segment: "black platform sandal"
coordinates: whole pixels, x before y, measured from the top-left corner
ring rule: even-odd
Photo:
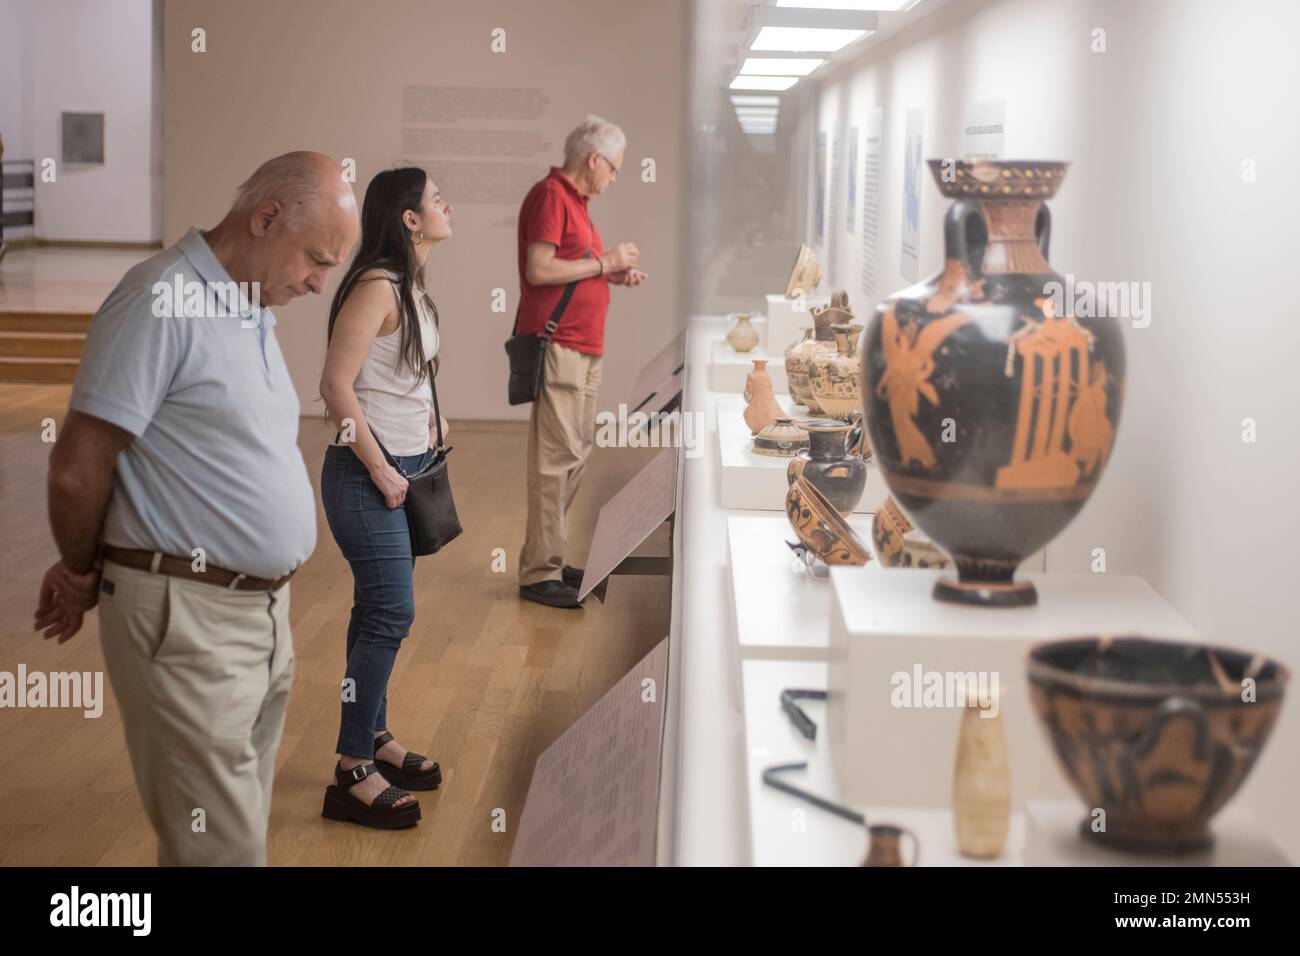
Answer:
[[[416,800],[401,806],[394,805],[403,797],[410,795],[403,789],[392,784],[377,795],[372,804],[368,805],[350,792],[351,788],[369,776],[380,772],[373,761],[346,771],[336,763],[335,784],[326,788],[322,816],[327,819],[358,824],[375,829],[400,829],[415,826],[421,819],[420,806]]]
[[[401,767],[376,757],[375,762],[386,779],[408,790],[429,791],[437,789],[442,781],[440,766],[435,762],[430,770],[422,770],[421,765],[428,757],[408,751]],[[394,739],[392,733],[386,732],[375,739],[374,746],[375,752]]]

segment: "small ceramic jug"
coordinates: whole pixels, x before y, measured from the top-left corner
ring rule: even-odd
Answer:
[[[854,428],[850,422],[825,419],[806,419],[799,422],[800,427],[808,433],[809,447],[807,451],[800,451],[786,469],[789,482],[802,475],[823,493],[841,515],[846,516],[856,508],[862,496],[867,478],[868,465],[863,460],[849,455],[846,446],[847,435]]]
[[[915,834],[910,830],[890,824],[878,824],[868,826],[869,839],[868,854],[862,865],[873,867],[890,867],[915,866],[919,858],[919,842]],[[912,840],[912,859],[910,863],[904,864],[902,856],[901,841],[904,834]]]

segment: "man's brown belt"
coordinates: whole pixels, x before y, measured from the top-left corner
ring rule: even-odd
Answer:
[[[191,559],[138,549],[126,549],[105,545],[102,550],[103,558],[129,568],[150,571],[154,573],[194,580],[233,590],[258,591],[276,591],[289,581],[297,569],[273,580],[255,577],[207,565],[203,571],[195,571]]]

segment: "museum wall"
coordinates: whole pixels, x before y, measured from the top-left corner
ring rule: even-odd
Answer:
[[[1129,377],[1117,444],[1099,489],[1079,517],[1047,550],[1052,572],[1090,572],[1103,548],[1107,573],[1143,575],[1211,642],[1247,647],[1300,666],[1292,548],[1300,533],[1293,490],[1300,465],[1297,392],[1287,386],[1300,345],[1300,327],[1288,310],[1295,225],[1276,213],[1296,206],[1297,181],[1290,161],[1300,148],[1300,133],[1291,110],[1276,101],[1300,21],[1300,6],[1283,0],[1228,6],[1203,0],[975,2],[951,3],[915,26],[826,73],[806,135],[788,148],[807,154],[813,132],[865,124],[871,106],[883,107],[879,216],[874,269],[865,266],[861,230],[825,237],[826,270],[864,319],[879,300],[906,285],[900,251],[906,110],[923,109],[923,157],[962,156],[966,108],[974,102],[1005,100],[1003,158],[1067,159],[1073,164],[1052,207],[1051,261],[1057,272],[1092,281],[1150,283],[1147,315],[1125,324]],[[1300,823],[1294,815],[1294,755],[1300,743],[1300,705],[1293,699],[1240,800],[1282,838],[1293,859],[1300,850]],[[919,274],[937,272],[943,258],[941,223],[947,205],[925,171],[921,196]],[[790,241],[813,236],[811,214]],[[1105,52],[1093,52],[1098,27],[1105,30]],[[815,176],[805,176],[797,187],[813,192]]]
[[[607,247],[622,240],[637,242],[648,283],[636,289],[611,288],[601,409],[629,400],[639,367],[680,330],[685,305],[678,288],[683,252],[689,21],[686,1],[558,0],[540,5],[491,0],[470,4],[406,1],[367,6],[339,0],[208,3],[174,0],[166,6],[164,74],[164,239],[172,242],[193,224],[211,225],[223,214],[236,187],[264,158],[307,147],[356,161],[358,202],[373,174],[401,160],[427,168],[453,207],[453,237],[431,253],[426,275],[440,312],[444,347],[439,396],[448,417],[476,419],[526,418],[527,406],[507,406],[505,342],[517,303],[516,214],[528,187],[563,159],[563,137],[590,112],[622,125],[629,140],[620,180],[589,207]],[[325,293],[278,309],[280,339],[306,415],[323,413],[318,387],[329,303],[342,270],[336,270]],[[191,52],[194,29],[205,30],[206,53]],[[504,28],[504,52],[492,51],[494,28]],[[654,182],[642,177],[646,159],[654,160]]]
[[[4,91],[0,108],[0,128],[5,134],[7,159],[33,159],[38,163],[35,190],[35,237],[44,240],[114,242],[155,242],[160,236],[161,212],[155,185],[159,179],[155,141],[159,117],[155,107],[154,4],[146,0],[66,0],[36,3],[31,0],[5,0],[0,6],[0,86]],[[65,112],[104,112],[105,161],[102,166],[57,165],[55,183],[41,181],[40,160],[60,157],[60,113]]]
[[[0,72],[0,134],[4,140],[6,157],[28,159],[32,157],[32,98],[29,94],[31,79],[31,40],[33,33],[34,10],[28,0],[0,0]]]

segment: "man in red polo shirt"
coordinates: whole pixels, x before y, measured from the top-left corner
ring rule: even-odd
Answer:
[[[518,261],[521,288],[517,335],[539,334],[550,318],[558,317],[558,326],[546,350],[542,383],[531,411],[527,452],[528,519],[519,562],[520,597],[555,607],[581,607],[577,597],[583,571],[565,564],[566,518],[594,443],[596,399],[600,383],[609,284],[636,286],[645,280],[636,246],[628,241],[607,252],[587,210],[589,196],[602,194],[617,178],[627,139],[618,127],[598,117],[590,116],[566,137],[564,167],[552,167],[548,175],[532,187],[522,205],[518,220]]]

